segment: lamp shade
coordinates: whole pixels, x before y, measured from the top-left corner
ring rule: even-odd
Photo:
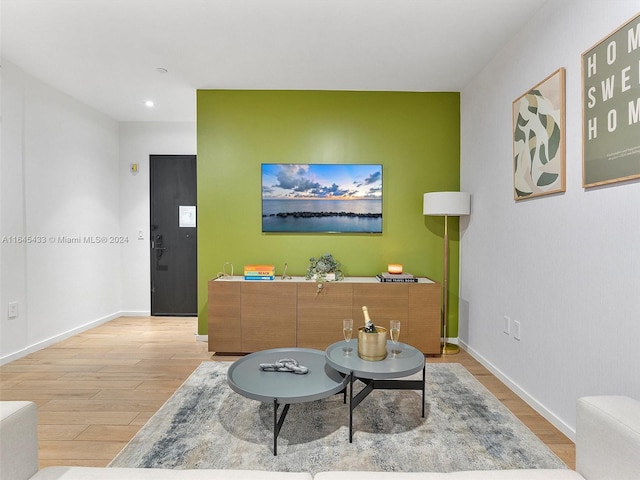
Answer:
[[[423,203],[423,214],[434,216],[458,216],[470,214],[470,194],[466,192],[432,192],[424,194]]]

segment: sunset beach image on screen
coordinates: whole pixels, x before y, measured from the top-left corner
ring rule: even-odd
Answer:
[[[382,164],[262,164],[262,232],[288,232],[309,233],[313,232],[336,233],[382,233]]]

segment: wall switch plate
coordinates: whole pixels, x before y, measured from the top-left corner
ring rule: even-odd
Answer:
[[[513,336],[515,340],[521,340],[521,325],[520,321],[515,320],[513,323]]]
[[[14,319],[18,317],[18,303],[16,302],[10,302],[8,305],[8,318],[10,319]]]
[[[504,322],[503,332],[507,335],[510,335],[511,331],[511,318],[505,315],[503,318]]]
[[[144,233],[142,229],[139,229],[138,232],[138,238],[139,240],[143,240],[144,238]]]

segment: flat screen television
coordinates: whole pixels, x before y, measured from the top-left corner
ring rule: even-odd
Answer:
[[[382,233],[382,164],[268,164],[264,163],[261,167],[262,191],[262,231],[266,233],[278,232],[295,233]]]

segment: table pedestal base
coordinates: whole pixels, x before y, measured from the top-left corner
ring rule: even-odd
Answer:
[[[353,433],[353,412],[358,405],[374,390],[379,389],[409,390],[421,390],[422,394],[422,410],[421,415],[423,419],[425,415],[425,387],[426,365],[422,368],[422,380],[403,380],[383,379],[379,380],[356,377],[353,371],[350,372],[349,377],[349,442],[352,443]],[[365,383],[365,387],[354,396],[353,392],[355,379]]]
[[[273,452],[274,456],[277,456],[277,439],[279,435],[281,429],[290,407],[290,404],[285,404],[279,418],[278,413],[280,405],[277,398],[273,398],[273,403],[274,414],[273,421]],[[346,387],[342,390],[336,394],[343,393],[343,403],[347,404],[346,403]],[[424,406],[423,408],[423,417],[424,415]]]

